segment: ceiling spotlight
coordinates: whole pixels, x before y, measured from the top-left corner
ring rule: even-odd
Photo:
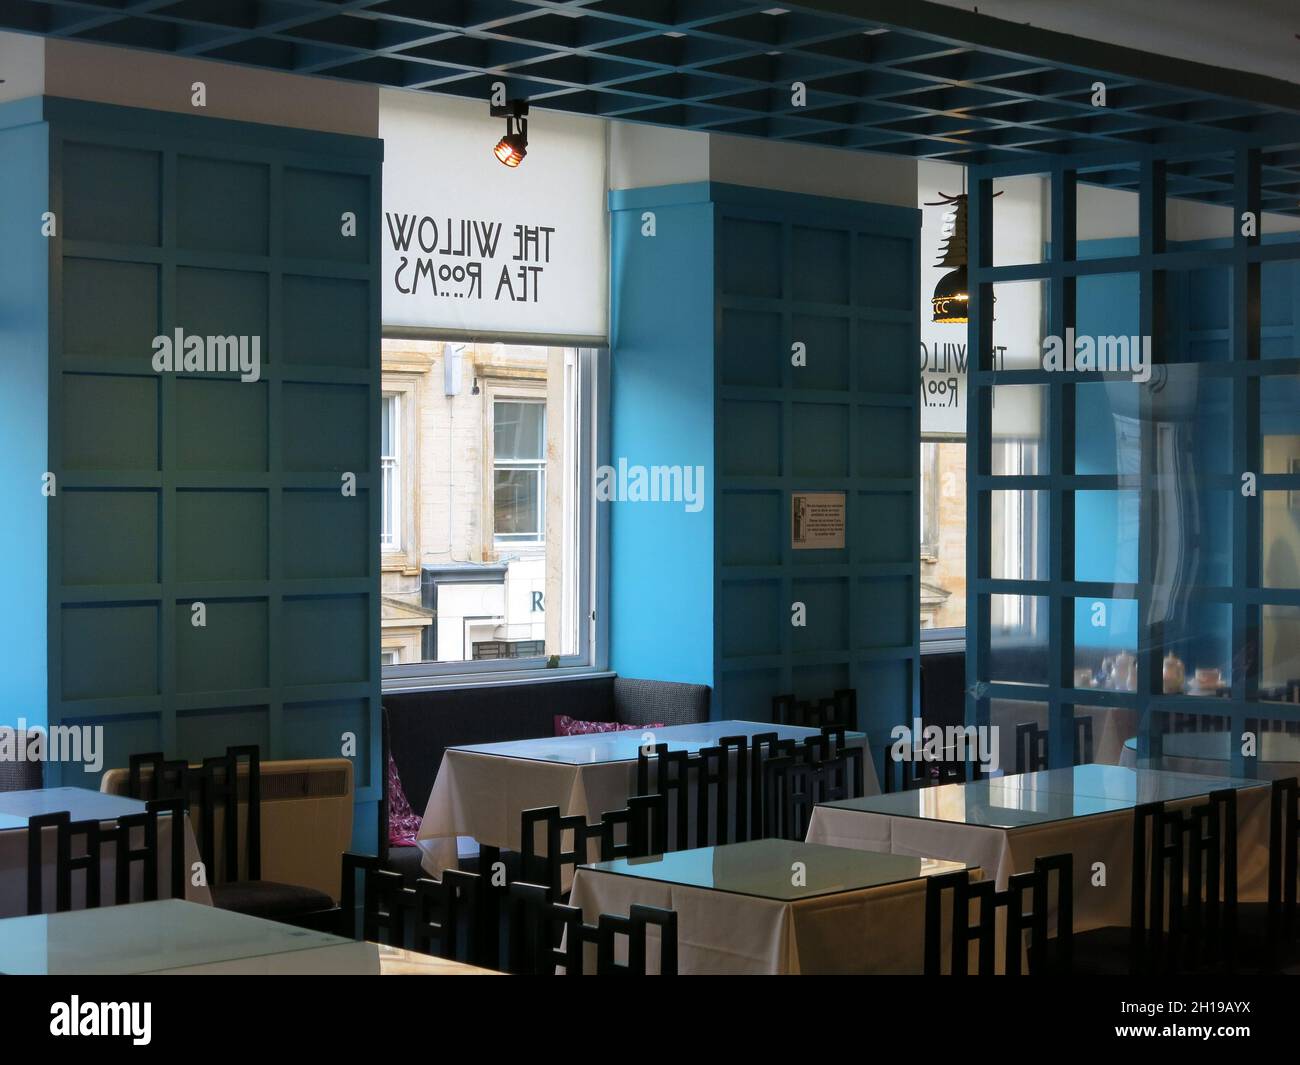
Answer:
[[[528,136],[528,120],[529,106],[527,100],[508,101],[504,106],[492,106],[491,117],[506,118],[506,133],[497,143],[494,149],[495,156],[503,164],[511,168],[518,167],[527,154]]]

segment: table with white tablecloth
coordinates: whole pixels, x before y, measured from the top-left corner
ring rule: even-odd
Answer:
[[[818,843],[890,853],[943,858],[980,866],[1003,890],[1012,874],[1032,870],[1035,857],[1068,852],[1074,856],[1074,913],[1076,930],[1129,922],[1134,807],[1138,804],[1163,800],[1169,809],[1185,809],[1204,801],[1210,792],[1231,788],[1237,792],[1239,899],[1256,900],[1266,898],[1269,794],[1266,782],[1094,765],[1085,765],[819,805],[813,811],[807,838]]]
[[[513,741],[447,748],[417,834],[424,869],[437,878],[445,868],[457,867],[457,837],[472,837],[482,844],[518,850],[523,810],[556,805],[564,816],[583,815],[592,824],[607,812],[623,809],[636,790],[637,752],[645,743],[660,744],[695,755],[703,748],[717,746],[723,737],[776,733],[779,738],[800,741],[820,734],[818,729],[730,720],[659,728]],[[848,733],[847,743],[864,747],[864,792],[874,795],[879,789],[864,735]]]
[[[0,793],[0,918],[27,914],[27,870],[29,841],[28,818],[67,810],[72,821],[96,820],[107,823],[119,817],[146,812],[145,802],[81,788],[64,787]],[[42,832],[42,908],[46,913],[55,909],[56,871],[56,829],[49,827]],[[170,862],[173,826],[171,814],[158,815],[158,887],[160,899],[170,896]],[[190,871],[200,858],[189,818],[184,819],[186,899],[211,906],[211,896],[207,885],[193,885]],[[111,905],[115,900],[116,843],[106,838],[101,844],[100,892],[102,905]],[[131,886],[133,899],[142,899],[142,866],[133,864]],[[74,875],[73,907],[80,908],[85,904],[81,886],[82,873]]]
[[[613,861],[577,869],[570,904],[581,909],[586,923],[594,924],[601,914],[626,915],[635,903],[674,911],[677,915],[678,969],[681,974],[785,974],[920,973],[923,964],[925,877],[962,869],[959,863],[867,852],[775,839],[674,852],[649,858]],[[650,971],[658,971],[657,930],[649,928],[647,960]]]

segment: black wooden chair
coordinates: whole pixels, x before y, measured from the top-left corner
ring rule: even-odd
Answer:
[[[193,789],[196,783],[187,760],[183,759],[167,760],[162,752],[131,754],[129,758],[128,779],[128,796],[138,800],[160,800],[179,799],[183,804],[184,813],[188,813],[193,799]]]
[[[849,729],[856,728],[857,716],[857,700],[856,689],[836,689],[831,696],[815,701],[800,700],[792,693],[783,693],[772,698],[771,721],[775,724],[801,727],[818,728],[839,726]]]
[[[647,975],[647,928],[653,925],[659,929],[660,939],[659,975],[677,975],[677,915],[675,911],[635,904],[630,907],[628,916],[600,914],[597,926],[597,975]],[[621,936],[628,940],[627,963],[616,963],[617,939]]]
[[[1020,774],[1048,769],[1049,761],[1048,743],[1050,733],[1035,722],[1022,722],[1015,725],[1015,773]],[[1072,764],[1076,766],[1091,763],[1094,755],[1092,717],[1078,716],[1073,719],[1074,737]]]
[[[970,975],[971,945],[976,945],[975,975],[994,975],[997,970],[997,912],[1005,911],[1003,950],[1005,975],[1050,975],[1070,972],[1073,952],[1073,856],[1068,853],[1036,858],[1033,870],[1009,876],[1006,890],[998,891],[993,880],[973,881],[967,870],[930,877],[926,885],[924,957],[924,974],[941,975],[944,898],[951,896],[950,975]],[[1056,877],[1057,936],[1049,937],[1050,884],[1053,873]],[[972,921],[971,904],[976,903],[979,917]]]
[[[662,794],[631,796],[625,809],[617,811],[606,811],[601,817],[601,861],[610,861],[623,858],[637,858],[666,853],[668,837],[667,801]],[[624,832],[622,841],[617,840],[620,826]]]
[[[1239,938],[1237,957],[1230,959],[1230,964],[1239,961],[1265,972],[1275,971],[1293,958],[1296,952],[1300,925],[1297,912],[1297,877],[1300,870],[1300,783],[1292,776],[1272,782],[1270,796],[1268,889],[1266,902],[1239,902],[1235,913]],[[1225,847],[1231,850],[1235,845],[1235,824],[1229,824],[1225,832]]]
[[[230,746],[225,755],[205,758],[201,768],[201,826],[200,846],[215,907],[284,922],[306,921],[313,926],[319,917],[335,912],[334,900],[325,892],[306,886],[263,880],[261,874],[260,772],[257,746]],[[241,835],[239,810],[241,791],[245,791],[244,829]],[[240,765],[246,763],[245,788],[240,788]],[[223,814],[220,834],[217,829],[217,809]],[[223,847],[218,851],[218,836]]]
[[[160,812],[175,814],[178,803],[170,802],[149,802],[144,813],[120,816],[116,821],[104,822],[93,819],[73,822],[67,810],[32,817],[28,822],[27,885],[27,913],[36,914],[43,912],[44,875],[43,834],[45,828],[55,829],[55,913],[73,909],[73,873],[82,873],[82,901],[84,908],[98,908],[102,903],[105,844],[113,846],[113,856],[109,867],[113,890],[113,905],[132,902],[132,868],[141,867],[141,887],[138,901],[156,901],[159,897],[159,867],[160,857],[158,821]],[[173,831],[167,869],[170,898],[185,897],[184,833]]]
[[[1166,975],[1226,967],[1235,955],[1236,903],[1235,792],[1227,790],[1216,792],[1186,813],[1167,810],[1162,802],[1144,804],[1134,810],[1130,919],[1127,926],[1110,926],[1074,933],[1075,971],[1088,975]]]

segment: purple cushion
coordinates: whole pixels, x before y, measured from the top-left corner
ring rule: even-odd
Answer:
[[[556,736],[566,736],[649,729],[656,729],[666,727],[661,723],[641,725],[601,721],[587,721],[575,719],[565,715],[554,715],[554,728]]]
[[[416,838],[422,818],[413,811],[403,789],[395,762],[390,753],[387,767],[388,781],[389,846],[416,846]]]

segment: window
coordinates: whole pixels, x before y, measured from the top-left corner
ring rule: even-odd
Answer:
[[[419,687],[445,676],[542,668],[554,657],[562,668],[593,665],[594,514],[591,488],[594,474],[596,373],[604,352],[562,347],[389,338],[383,341],[383,555],[381,568],[383,650],[400,649],[394,660],[383,659],[386,688]]]
[[[399,398],[396,394],[384,394],[382,402],[381,437],[382,513],[381,549],[386,552],[396,552],[401,550],[402,489],[399,456],[400,445]]]
[[[930,635],[922,638],[960,639],[966,620],[966,520],[965,463],[966,450],[964,440],[951,438],[934,438],[921,441],[920,487],[921,529],[920,556],[921,560],[920,611],[922,629]]]
[[[544,542],[543,512],[546,476],[546,407],[544,402],[496,400],[493,413],[494,459],[493,478],[493,502],[494,536],[498,542],[539,544]]]

